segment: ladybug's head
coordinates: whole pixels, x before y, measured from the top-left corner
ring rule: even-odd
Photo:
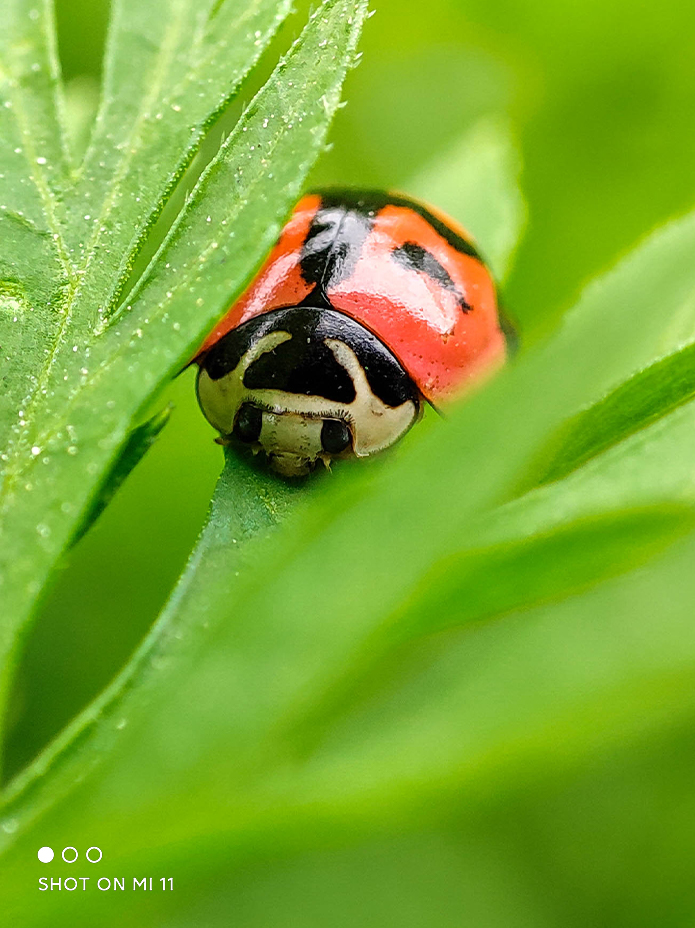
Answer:
[[[349,317],[333,310],[298,305],[261,314],[227,333],[201,357],[197,386],[199,402],[208,421],[219,430],[225,440],[236,441],[265,452],[273,469],[286,476],[299,476],[312,470],[319,460],[327,464],[334,458],[364,457],[389,447],[408,430],[420,414],[420,394],[394,355],[373,334]]]

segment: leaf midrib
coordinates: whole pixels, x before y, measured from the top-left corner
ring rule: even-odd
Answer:
[[[48,231],[52,236],[60,263],[67,279],[71,281],[76,278],[77,270],[70,258],[62,234],[62,227],[57,215],[57,201],[48,182],[45,166],[37,160],[40,156],[34,144],[29,121],[25,110],[23,98],[18,81],[0,65],[0,78],[5,81],[12,104],[10,110],[19,130],[22,141],[22,152],[25,156],[29,172],[28,177],[34,185],[43,206],[44,215],[48,221]]]
[[[200,149],[204,131],[230,102],[240,87],[243,78],[237,77],[236,82],[230,86],[216,108],[212,110],[204,122],[196,127],[196,132],[191,134],[189,145],[184,149],[161,194],[161,199],[157,202],[136,236],[131,240],[128,250],[124,252],[116,272],[108,301],[93,331],[93,335],[100,336],[114,323],[119,320],[116,310],[124,299],[124,295],[133,260],[141,250],[140,246],[159,217],[178,182]],[[194,62],[191,69],[162,102],[163,108],[184,93],[188,85],[192,83],[195,69],[199,67],[204,68],[216,51],[212,49],[200,62]],[[255,0],[254,4],[247,7],[244,15],[234,22],[237,30],[259,10],[261,0]],[[206,30],[203,30],[196,45],[198,49],[202,48]],[[139,132],[144,126],[148,113],[144,113],[139,122]],[[131,301],[135,300],[136,288],[129,292]],[[100,223],[112,212],[110,208],[105,213]],[[146,268],[140,280],[145,279],[148,269]],[[98,231],[94,240],[98,239]],[[175,219],[170,230],[174,227]],[[284,5],[281,1],[280,8]]]
[[[94,389],[106,374],[110,372],[111,367],[131,350],[127,341],[119,341],[116,348],[104,362],[96,367],[93,375],[86,380],[72,398],[66,403],[64,408],[66,413],[75,406],[83,402],[82,395],[85,390]],[[180,224],[184,217],[181,213],[172,226],[160,249],[152,259],[152,263],[159,260],[167,245],[175,235]],[[208,246],[200,251],[198,259],[200,263],[204,263],[218,248],[217,242],[211,242]],[[172,284],[169,292],[173,295],[188,283],[188,276],[182,275]],[[44,444],[49,442],[56,432],[57,427],[38,436],[38,440]],[[270,157],[280,141],[275,139],[268,147],[268,157]],[[220,151],[233,144],[237,134],[234,131]],[[212,166],[202,173],[199,184],[203,184]],[[135,290],[132,295],[133,304],[137,300],[140,290]],[[147,279],[144,275],[141,279],[141,285],[146,285]],[[111,320],[114,324],[121,321],[120,317],[116,317]],[[230,225],[233,224],[234,214],[230,214]],[[257,186],[258,180],[255,180],[251,189]],[[195,191],[190,201],[194,203]],[[156,319],[156,313],[151,315]]]
[[[157,78],[144,98],[142,106],[123,147],[124,153],[109,185],[109,192],[103,201],[97,219],[94,223],[94,231],[85,250],[85,255],[81,270],[83,274],[87,272],[93,260],[104,223],[112,211],[123,180],[127,173],[136,150],[135,145],[139,138],[144,124],[160,92],[180,34],[183,16],[179,16],[177,20],[172,20],[167,27],[161,47],[162,54],[158,57],[159,65],[152,70],[157,72]],[[179,10],[184,9],[180,3]]]
[[[137,149],[136,144],[155,103],[161,93],[181,32],[185,10],[184,2],[180,0],[177,6],[177,15],[167,26],[156,62],[150,73],[158,77],[144,98],[123,149],[124,153],[109,184],[109,193],[103,202],[90,240],[84,251],[81,265],[72,263],[61,226],[54,209],[55,199],[42,169],[34,173],[41,176],[42,183],[37,183],[33,170],[38,155],[32,141],[23,147],[34,182],[42,202],[53,241],[68,282],[62,302],[60,324],[53,338],[50,351],[25,405],[23,434],[19,441],[8,443],[8,453],[18,458],[22,450],[35,442],[46,441],[55,433],[55,429],[46,435],[38,435],[33,425],[33,418],[49,383],[54,366],[72,322],[74,309],[86,285],[85,277],[94,259],[104,223],[112,212],[123,180],[127,174]],[[121,262],[119,275],[114,281],[111,300],[108,307],[103,307],[104,316],[108,316],[108,310],[119,293],[125,267],[143,240],[141,234],[130,245]],[[8,470],[7,478],[0,490],[0,509],[3,500],[14,484],[31,462],[27,461],[24,465]],[[31,139],[24,109],[13,99],[12,110],[23,140]],[[200,134],[183,154],[182,163],[189,162],[199,146]],[[192,81],[189,70],[172,95],[176,95]],[[259,0],[255,0],[240,21],[239,25],[258,10]],[[200,48],[207,30],[201,27],[196,36],[195,47]],[[18,85],[15,81],[8,79],[8,86],[14,90]],[[155,216],[162,210],[160,205],[152,212]],[[21,122],[18,113],[20,108],[25,117]],[[83,387],[90,387],[94,383],[88,381]],[[82,170],[87,160],[86,155],[81,166]],[[99,330],[88,333],[99,336]],[[66,404],[65,411],[71,407],[71,402]],[[171,186],[164,195],[171,192]]]
[[[10,110],[22,140],[22,149],[29,172],[28,176],[35,188],[40,200],[48,227],[45,231],[51,236],[60,265],[65,275],[66,283],[60,322],[52,341],[49,355],[37,378],[24,409],[24,431],[18,442],[13,442],[11,436],[8,445],[8,454],[15,448],[19,450],[28,443],[31,430],[31,419],[47,386],[56,357],[70,325],[72,303],[77,287],[79,272],[70,258],[62,232],[62,226],[58,216],[58,202],[51,189],[45,167],[37,160],[40,156],[34,143],[20,82],[0,66],[0,75],[6,82],[8,96],[12,103]],[[0,490],[0,504],[22,470],[16,468],[9,472]],[[61,133],[61,144],[65,143]]]

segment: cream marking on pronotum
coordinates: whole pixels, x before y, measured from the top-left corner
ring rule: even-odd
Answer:
[[[238,412],[243,404],[250,403],[262,411],[262,426],[256,447],[265,450],[274,469],[287,476],[307,474],[318,460],[328,463],[332,457],[366,456],[385,449],[397,441],[417,419],[419,411],[415,403],[409,399],[395,407],[388,406],[372,391],[364,370],[352,348],[338,339],[326,338],[325,342],[341,366],[348,372],[355,389],[355,399],[349,403],[342,403],[319,396],[293,393],[274,389],[250,389],[243,382],[246,371],[256,359],[292,338],[289,332],[275,331],[262,337],[250,347],[233,370],[215,381],[201,368],[198,379],[198,396],[206,418],[225,437],[231,436]],[[349,426],[353,446],[338,455],[327,454],[322,447],[321,430],[325,419],[342,420]]]

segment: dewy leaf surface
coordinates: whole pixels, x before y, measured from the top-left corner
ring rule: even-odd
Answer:
[[[107,469],[126,439],[135,418],[165,379],[181,367],[212,324],[242,289],[275,239],[284,218],[301,191],[304,178],[323,145],[327,126],[338,104],[343,77],[353,60],[366,5],[358,0],[329,0],[314,13],[306,29],[249,106],[219,153],[199,181],[138,290],[110,327],[98,327],[104,260],[109,259],[113,275],[125,260],[140,207],[123,207],[123,221],[93,263],[80,264],[80,274],[66,283],[59,334],[21,429],[7,446],[5,473],[0,500],[2,527],[0,543],[4,607],[0,632],[3,687],[19,637],[54,566],[88,508]],[[199,35],[203,74],[216,53],[212,40],[225,44],[227,29],[234,30],[237,19],[222,5]],[[208,114],[229,95],[228,71],[220,70],[217,93],[210,89]],[[277,20],[267,13],[266,32],[247,47],[246,66],[250,67]],[[112,163],[114,181],[106,197],[118,197],[119,167]],[[150,167],[159,174],[160,148],[150,149]],[[167,163],[161,181],[165,188],[178,163]],[[102,224],[95,229],[90,211],[85,227],[98,241]],[[186,118],[171,106],[166,119]],[[189,89],[193,97],[200,92],[194,82]],[[125,27],[122,42],[133,38]],[[87,287],[91,266],[96,277]],[[250,4],[249,9],[270,9]]]
[[[3,4],[0,37],[0,242],[0,357],[2,372],[0,395],[0,454],[5,450],[11,430],[20,427],[27,401],[38,386],[38,375],[60,329],[60,302],[74,272],[62,240],[65,216],[60,194],[69,173],[61,114],[60,87],[50,0],[8,0]]]
[[[185,0],[165,0],[164,4],[143,3],[138,0],[116,0],[107,48],[104,95],[94,134],[77,178],[72,215],[74,248],[81,252],[82,280],[75,301],[75,314],[99,327],[112,313],[142,239],[157,218],[169,192],[199,148],[208,125],[228,103],[290,9],[290,0],[252,0],[242,3],[226,0],[213,18],[210,11],[219,5],[213,0],[198,4]]]
[[[154,443],[169,419],[173,407],[169,406],[132,430],[114,461],[81,524],[78,528],[71,544],[75,545],[99,517],[124,482]]]

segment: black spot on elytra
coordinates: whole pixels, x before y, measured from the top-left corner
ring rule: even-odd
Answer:
[[[391,255],[398,263],[410,270],[425,274],[438,283],[444,289],[452,293],[456,298],[463,312],[468,314],[473,308],[465,299],[462,293],[443,266],[432,253],[416,243],[407,242],[393,249]]]
[[[321,198],[320,210],[334,210],[352,213],[362,217],[363,221],[371,227],[374,217],[388,205],[409,208],[426,220],[433,229],[452,247],[460,253],[474,258],[484,264],[484,260],[473,244],[453,229],[421,203],[408,197],[377,190],[364,190],[349,188],[333,188],[316,192]]]
[[[371,229],[371,220],[359,212],[344,208],[338,204],[326,204],[322,203],[313,219],[300,255],[300,268],[303,278],[307,284],[314,285],[316,292],[325,300],[326,291],[351,275],[359,259],[363,245]]]

